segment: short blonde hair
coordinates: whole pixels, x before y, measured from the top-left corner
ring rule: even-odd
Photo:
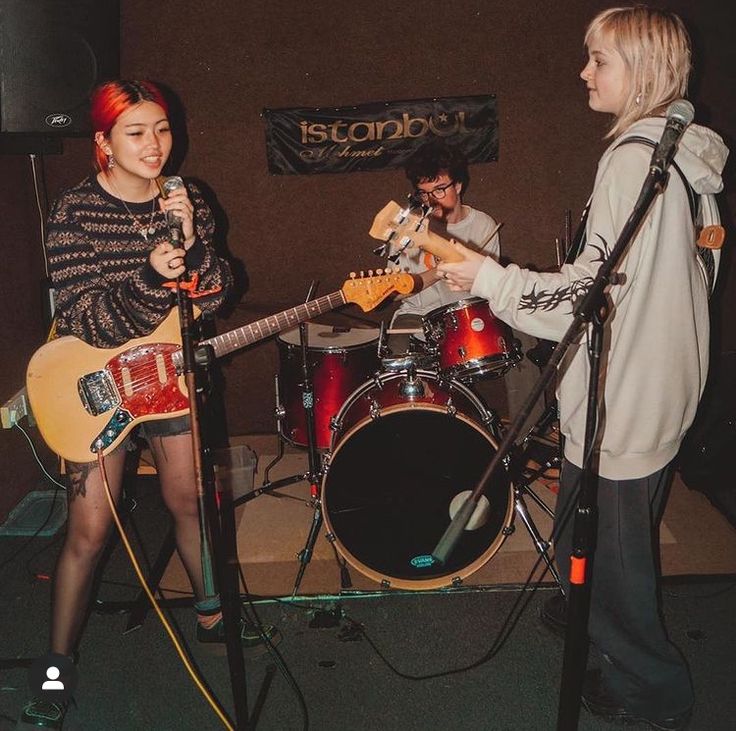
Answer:
[[[682,20],[674,13],[641,5],[612,8],[602,11],[590,22],[585,35],[585,45],[589,47],[594,38],[605,38],[621,56],[629,76],[629,87],[627,99],[607,136],[612,137],[618,136],[633,123],[645,117],[661,115],[670,103],[686,94],[691,65],[691,46],[689,36]]]

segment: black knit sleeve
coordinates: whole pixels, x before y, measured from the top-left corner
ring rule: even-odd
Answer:
[[[105,226],[98,223],[97,232],[91,231],[90,219],[103,208],[99,201],[77,189],[72,189],[61,196],[54,205],[48,221],[46,243],[49,272],[54,288],[58,333],[74,335],[95,347],[115,347],[133,338],[149,334],[163,318],[171,307],[171,294],[152,279],[144,252],[131,254],[126,263],[125,238],[118,233],[104,237]],[[128,273],[121,268],[127,265],[131,269]]]
[[[188,182],[187,188],[195,210],[195,242],[187,252],[186,261],[187,268],[190,274],[194,273],[198,274],[199,284],[198,289],[200,293],[209,293],[195,299],[196,305],[206,314],[213,314],[223,302],[232,286],[232,274],[228,263],[217,256],[213,244],[215,224],[211,210],[205,201],[199,189],[194,183]]]

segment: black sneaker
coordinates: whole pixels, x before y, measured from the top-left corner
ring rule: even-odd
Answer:
[[[21,714],[20,721],[37,727],[51,729],[62,729],[65,715],[69,704],[65,702],[50,702],[37,699],[33,699],[24,706]]]
[[[594,669],[586,671],[583,687],[582,698],[582,705],[592,714],[609,720],[626,724],[643,723],[658,731],[682,731],[687,728],[692,713],[690,709],[672,717],[659,719],[653,719],[632,713],[625,708],[622,703],[610,695],[602,681],[600,669]]]
[[[558,637],[564,638],[567,630],[567,604],[565,598],[559,593],[556,594],[544,602],[540,610],[540,617],[545,627]]]
[[[273,625],[264,625],[261,627],[247,623],[241,617],[240,624],[240,630],[241,644],[245,647],[254,647],[260,644],[264,641],[264,637],[273,643],[277,635],[277,628]],[[215,625],[208,629],[197,623],[196,634],[197,640],[202,643],[225,643],[225,632],[224,623],[221,618]]]

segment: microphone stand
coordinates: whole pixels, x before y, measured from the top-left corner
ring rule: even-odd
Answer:
[[[597,417],[599,370],[603,338],[603,328],[608,312],[605,290],[607,286],[621,284],[621,278],[614,270],[645,217],[656,195],[664,189],[668,176],[669,159],[660,164],[652,163],[632,212],[607,259],[602,263],[594,280],[573,313],[573,321],[560,341],[501,442],[493,458],[478,483],[451,522],[432,553],[432,560],[443,565],[458,542],[493,473],[513,447],[536,402],[553,376],[572,342],[580,336],[585,325],[591,324],[590,360],[583,471],[573,530],[568,616],[559,705],[557,731],[566,731],[577,728],[588,644],[587,635],[590,595],[587,571],[588,559],[592,558],[597,527],[597,474],[593,457]]]
[[[222,586],[221,602],[232,693],[238,731],[248,729],[248,712],[245,669],[240,638],[240,601],[237,572],[227,567],[237,567],[237,562],[228,561],[233,555],[235,539],[233,532],[226,547],[223,526],[233,524],[232,516],[222,515],[222,525],[217,520],[218,515],[214,489],[214,478],[210,462],[204,458],[196,376],[196,366],[209,367],[215,358],[211,346],[195,348],[193,307],[191,298],[185,290],[186,284],[179,275],[175,287],[180,323],[182,346],[182,371],[188,391],[190,409],[192,448],[197,494],[202,569],[205,598],[214,598],[218,594],[217,585]],[[232,511],[232,500],[224,496],[222,503],[223,512]],[[216,576],[212,566],[216,566]]]

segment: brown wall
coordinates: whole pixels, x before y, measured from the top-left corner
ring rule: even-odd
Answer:
[[[251,287],[219,330],[244,324],[304,300],[310,280],[319,279],[321,295],[338,288],[350,271],[380,266],[367,233],[374,215],[389,199],[403,196],[408,190],[400,171],[308,176],[270,176],[266,168],[263,107],[344,105],[369,101],[492,93],[498,96],[500,143],[499,162],[475,165],[467,201],[503,221],[502,252],[517,262],[546,267],[554,262],[553,239],[561,233],[566,208],[577,218],[590,188],[608,120],[589,111],[579,72],[584,60],[583,29],[593,13],[611,3],[572,0],[553,2],[461,0],[451,3],[429,1],[413,6],[378,0],[371,3],[274,1],[255,3],[214,0],[204,3],[121,1],[122,75],[161,80],[178,93],[187,110],[188,153],[180,172],[207,182],[221,210],[230,253],[245,264]],[[42,338],[36,285],[43,268],[27,158],[1,157],[0,208],[4,254],[2,339],[8,345],[0,358],[1,398],[21,385],[25,363]],[[666,4],[684,15],[694,33],[699,71],[693,96],[699,120],[709,122],[732,143],[736,133],[733,30],[736,10],[719,0],[694,3],[678,0]],[[269,341],[230,358],[224,365],[229,425],[232,434],[273,430],[273,378],[277,365],[277,346]],[[49,197],[86,174],[88,146],[83,140],[69,140],[62,155],[46,157]],[[16,434],[0,434],[0,463],[11,487],[30,480],[30,463]],[[723,283],[726,303],[734,303],[733,273]],[[733,184],[724,203],[733,211],[736,195]],[[734,349],[734,333],[729,331],[721,347]]]

